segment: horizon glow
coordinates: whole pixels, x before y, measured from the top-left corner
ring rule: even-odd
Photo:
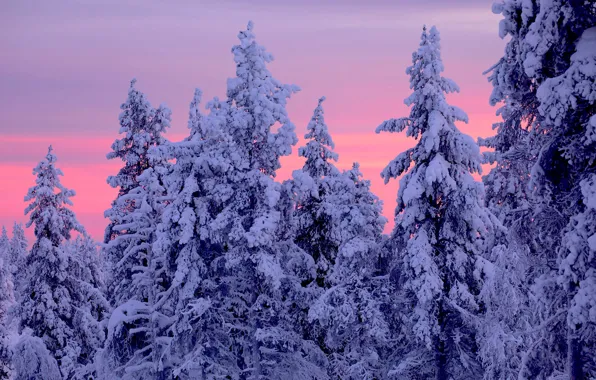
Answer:
[[[496,63],[503,53],[504,42],[498,36],[499,16],[491,13],[491,0],[419,1],[348,0],[291,2],[287,1],[259,0],[248,5],[239,0],[179,2],[175,5],[133,1],[92,1],[81,4],[72,0],[49,4],[26,1],[0,5],[0,105],[0,169],[3,175],[0,184],[0,223],[10,231],[13,221],[26,223],[24,195],[35,182],[30,170],[46,155],[48,145],[52,144],[58,157],[57,166],[64,171],[63,185],[76,191],[73,208],[79,220],[96,240],[101,240],[107,221],[102,216],[117,193],[105,183],[107,176],[115,174],[122,164],[105,158],[118,134],[119,105],[125,100],[130,78],[137,77],[137,87],[146,94],[154,107],[164,102],[173,109],[173,125],[166,137],[175,142],[185,137],[189,103],[196,86],[204,91],[204,103],[214,96],[225,97],[226,79],[234,76],[234,65],[230,49],[237,41],[236,34],[245,28],[248,20],[254,20],[257,41],[277,58],[269,67],[274,77],[283,82],[296,84],[303,89],[289,100],[288,111],[300,139],[291,156],[283,158],[277,178],[286,179],[303,164],[296,152],[319,97],[325,95],[325,117],[340,157],[338,168],[348,169],[354,161],[360,162],[365,178],[372,181],[372,190],[384,201],[384,214],[389,221],[386,232],[392,228],[398,180],[384,185],[379,172],[399,153],[415,142],[403,134],[374,134],[375,127],[387,118],[407,116],[410,111],[402,102],[410,93],[406,67],[410,65],[412,52],[417,48],[422,25],[437,25],[441,34],[445,75],[459,84],[462,93],[449,96],[449,101],[468,113],[471,122],[457,126],[474,138],[492,135],[491,127],[498,119],[488,101],[492,87],[481,73]]]

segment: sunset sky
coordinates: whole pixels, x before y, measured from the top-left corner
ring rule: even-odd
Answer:
[[[214,96],[225,97],[226,79],[235,75],[231,49],[248,20],[254,20],[257,41],[273,53],[275,60],[269,67],[274,77],[284,82],[299,85],[303,90],[289,100],[288,111],[300,137],[304,135],[306,126],[319,97],[325,95],[325,117],[340,157],[339,168],[350,168],[352,161],[359,161],[366,178],[372,181],[373,191],[383,199],[385,214],[392,222],[398,182],[384,185],[379,173],[390,160],[414,142],[402,135],[374,134],[375,127],[385,119],[409,115],[403,101],[410,93],[406,68],[411,62],[411,54],[418,46],[422,25],[436,25],[441,33],[445,75],[459,83],[462,93],[448,97],[450,102],[464,109],[470,117],[470,124],[458,126],[473,137],[492,135],[491,124],[496,121],[495,110],[488,102],[491,86],[482,74],[502,56],[505,43],[498,36],[499,16],[491,13],[492,0],[260,0],[128,1],[124,0],[42,1],[2,1],[0,14],[0,225],[12,226],[13,221],[25,222],[23,197],[34,181],[31,169],[46,155],[48,145],[52,144],[59,159],[58,166],[64,171],[63,184],[77,192],[73,209],[92,236],[101,240],[106,223],[103,213],[115,196],[115,191],[106,184],[106,177],[117,172],[122,163],[104,158],[114,139],[118,137],[120,105],[126,98],[130,78],[137,77],[137,88],[144,92],[154,107],[165,102],[173,111],[173,126],[166,137],[175,141],[185,138],[188,107],[195,87],[201,87],[207,100]],[[303,164],[294,150],[293,156],[284,159],[279,178],[286,178]]]

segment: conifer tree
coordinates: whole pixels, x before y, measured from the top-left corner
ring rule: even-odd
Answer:
[[[20,297],[21,288],[23,284],[23,280],[26,276],[27,267],[25,267],[26,257],[28,250],[28,244],[22,224],[15,222],[13,226],[12,235],[10,242],[9,255],[7,260],[12,274],[15,291],[17,299]]]
[[[595,279],[594,247],[588,248],[587,240],[594,231],[583,225],[592,219],[593,178],[596,173],[596,96],[596,26],[596,9],[584,10],[562,3],[543,8],[532,29],[534,37],[540,35],[543,39],[534,50],[530,49],[526,62],[533,63],[533,52],[540,51],[541,44],[547,44],[551,35],[555,39],[561,31],[555,31],[550,24],[551,17],[557,17],[562,10],[573,20],[562,30],[572,35],[563,36],[563,41],[549,48],[563,56],[553,64],[561,71],[544,81],[536,91],[542,123],[536,130],[536,140],[540,148],[538,161],[533,170],[531,183],[534,187],[535,197],[540,207],[555,209],[567,224],[561,229],[547,220],[541,220],[545,230],[558,233],[562,241],[555,246],[558,258],[558,282],[565,295],[562,307],[566,309],[567,334],[566,339],[567,347],[565,372],[573,379],[589,377],[596,373],[596,361],[591,353],[596,346],[596,329],[593,319],[577,318],[578,309],[596,310],[596,303],[585,297]],[[551,63],[549,55],[545,54],[535,65],[543,68]],[[563,55],[572,48],[574,52],[568,61]],[[525,70],[531,73],[535,66],[528,65]]]
[[[478,147],[470,137],[460,132],[454,124],[458,121],[467,122],[467,115],[461,110],[446,103],[445,94],[460,90],[454,82],[441,76],[444,69],[440,55],[440,42],[438,30],[433,26],[428,33],[424,28],[419,48],[413,55],[412,64],[407,70],[413,92],[404,102],[411,107],[410,117],[385,121],[377,128],[377,132],[400,132],[406,129],[406,135],[418,139],[416,146],[400,154],[383,170],[382,175],[386,182],[403,174],[400,184],[394,238],[406,242],[401,254],[404,302],[409,312],[403,317],[407,336],[412,336],[415,341],[405,345],[412,349],[399,360],[391,374],[401,378],[414,378],[422,373],[440,379],[477,379],[481,374],[475,343],[475,318],[479,311],[477,300],[479,285],[473,275],[475,265],[493,228],[494,217],[483,205],[483,187],[474,181],[471,174],[480,171],[480,155]],[[430,361],[433,366],[423,366]]]
[[[167,333],[170,323],[168,317],[160,312],[170,280],[165,272],[168,258],[161,257],[153,248],[156,237],[156,232],[162,213],[165,191],[161,178],[165,173],[165,168],[157,166],[148,168],[137,178],[138,186],[118,198],[117,202],[127,204],[130,209],[128,214],[122,217],[121,223],[113,226],[113,230],[121,232],[107,245],[127,247],[123,253],[123,260],[116,265],[120,268],[127,267],[130,278],[126,278],[127,286],[120,286],[115,309],[110,318],[107,340],[100,361],[103,365],[101,378],[110,378],[115,375],[123,379],[168,379],[170,368],[168,357],[168,349],[171,338]]]
[[[280,156],[288,155],[297,139],[285,108],[287,99],[299,89],[295,86],[282,84],[272,77],[266,66],[273,57],[255,41],[252,21],[246,29],[238,34],[241,43],[232,48],[236,65],[236,77],[228,80],[227,102],[229,107],[225,128],[235,144],[235,153],[241,164],[235,167],[230,181],[233,191],[218,216],[213,232],[224,248],[226,273],[223,280],[227,294],[220,310],[225,322],[229,326],[241,370],[249,373],[248,379],[293,377],[297,379],[324,378],[324,362],[313,343],[302,338],[286,317],[287,307],[305,279],[299,276],[307,274],[311,277],[312,259],[290,240],[279,240],[282,219],[281,202],[282,186],[274,180]],[[276,124],[280,127],[274,133],[273,128]]]
[[[183,141],[154,149],[151,154],[163,159],[176,161],[165,179],[171,200],[164,209],[162,218],[158,227],[154,251],[170,259],[173,264],[167,268],[172,280],[168,292],[169,302],[175,321],[171,327],[173,334],[171,350],[176,360],[172,365],[173,375],[182,378],[201,379],[228,375],[236,379],[240,372],[235,351],[219,312],[226,295],[222,280],[225,270],[223,265],[224,247],[221,240],[213,232],[233,189],[229,181],[235,166],[241,165],[231,138],[224,131],[228,110],[227,103],[220,102],[217,98],[208,103],[209,115],[203,116],[198,109],[203,94],[197,88],[190,106],[188,126],[190,135]]]
[[[517,0],[494,4],[493,10],[503,15],[500,27],[500,38],[511,37],[505,48],[505,56],[486,73],[491,73],[489,80],[494,87],[490,99],[490,104],[494,106],[501,103],[496,114],[503,119],[492,127],[497,131],[495,136],[479,140],[479,144],[494,150],[484,153],[486,162],[496,166],[483,178],[486,188],[486,204],[510,231],[511,238],[533,250],[537,249],[532,232],[531,209],[528,187],[531,168],[536,158],[530,147],[530,134],[537,121],[537,110],[535,104],[536,90],[535,81],[525,73],[522,54],[522,45],[535,14],[532,2],[522,2]]]
[[[294,174],[296,184],[300,183],[297,189],[298,196],[295,215],[297,226],[295,242],[303,249],[314,258],[317,268],[317,284],[322,287],[329,286],[326,282],[327,274],[335,261],[340,242],[337,231],[332,228],[337,224],[331,218],[334,211],[330,198],[335,195],[330,193],[327,177],[338,176],[339,172],[332,162],[338,160],[338,155],[333,150],[334,144],[324,119],[324,112],[322,104],[326,97],[321,97],[307,128],[305,139],[309,139],[307,145],[299,148],[299,156],[307,159],[301,171]],[[311,178],[303,178],[304,173]]]
[[[497,166],[510,180],[494,177],[493,181],[487,183],[489,196],[504,189],[511,194],[510,199],[522,199],[511,208],[504,196],[493,203],[511,220],[503,219],[510,228],[510,243],[528,247],[530,268],[527,284],[531,285],[530,305],[525,311],[532,316],[530,333],[524,333],[529,342],[523,350],[519,378],[558,376],[584,378],[594,366],[586,353],[592,346],[585,324],[576,324],[571,317],[576,292],[581,290],[581,283],[588,284],[590,278],[582,278],[585,270],[575,245],[567,238],[582,235],[573,229],[582,225],[579,221],[589,212],[582,189],[589,183],[594,161],[590,119],[594,113],[593,83],[594,49],[589,30],[596,22],[596,7],[588,2],[574,1],[529,1],[507,0],[494,6],[494,11],[505,16],[501,23],[501,36],[511,35],[504,56],[497,65],[491,78],[494,86],[493,99],[504,102],[503,125],[512,127],[499,129],[496,136]],[[530,186],[512,186],[512,181],[527,180]],[[568,327],[566,331],[559,327],[565,324],[565,316]],[[527,177],[525,168],[531,168],[531,176]],[[508,146],[513,147],[504,154],[499,154]],[[571,270],[569,262],[579,266]]]
[[[383,311],[383,305],[388,302],[388,288],[387,277],[383,276],[378,277],[381,235],[386,219],[381,215],[382,202],[370,192],[370,181],[363,180],[358,164],[354,164],[353,168],[336,177],[328,177],[328,195],[333,211],[330,222],[336,224],[332,229],[340,234],[337,258],[332,267],[328,278],[329,286],[317,299],[309,312],[309,320],[315,323],[315,328],[322,335],[323,345],[329,356],[328,372],[331,379],[374,379],[383,377],[386,355],[390,338],[390,328]]]
[[[123,252],[127,249],[127,238],[119,239],[119,244],[109,242],[120,234],[125,233],[126,229],[115,229],[114,226],[123,224],[129,213],[134,212],[134,200],[120,199],[134,189],[139,187],[138,177],[148,168],[157,165],[167,167],[167,162],[151,162],[148,155],[148,150],[152,147],[164,144],[166,140],[162,135],[170,125],[171,119],[171,111],[164,104],[156,109],[152,108],[144,94],[135,88],[136,79],[132,79],[126,102],[121,105],[122,112],[119,117],[120,123],[120,133],[125,135],[121,138],[116,140],[112,146],[112,151],[107,155],[108,159],[120,158],[124,163],[117,175],[108,177],[108,184],[119,190],[117,199],[113,203],[111,208],[104,213],[110,221],[105,234],[104,241],[107,245],[104,251],[111,275],[107,280],[108,286],[108,292],[112,305],[117,306],[131,299],[132,266],[136,265],[133,258]]]
[[[7,320],[9,309],[14,303],[14,295],[13,290],[12,275],[9,270],[8,263],[5,257],[0,256],[0,379],[11,379],[11,364],[10,362],[11,350],[9,346],[9,336],[8,322]]]
[[[313,178],[321,178],[327,176],[339,174],[332,161],[337,161],[338,157],[337,153],[333,152],[335,145],[329,133],[324,117],[324,110],[322,104],[327,98],[321,97],[310,121],[307,127],[307,132],[304,137],[309,140],[305,146],[298,149],[299,156],[307,158],[302,170],[307,173]]]
[[[2,231],[0,237],[0,258],[4,258],[9,259],[10,243],[6,229],[3,225],[2,227]]]
[[[63,378],[83,379],[93,372],[92,361],[95,351],[103,342],[103,332],[99,322],[103,317],[107,306],[97,290],[76,275],[72,269],[72,258],[64,248],[63,243],[71,238],[72,231],[85,232],[68,206],[73,205],[70,199],[75,193],[60,184],[61,170],[55,167],[56,157],[50,147],[46,156],[34,169],[33,174],[37,177],[35,186],[30,188],[24,200],[31,202],[24,212],[30,216],[27,227],[34,225],[36,240],[26,262],[28,270],[16,313],[19,323],[19,332],[30,328],[33,336],[40,338],[57,362]],[[26,354],[26,351],[18,351],[14,355]],[[24,358],[18,358],[14,360],[23,362]]]

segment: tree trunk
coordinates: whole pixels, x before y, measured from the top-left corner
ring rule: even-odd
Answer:
[[[570,377],[569,376],[570,380],[584,380],[583,367],[581,357],[581,347],[579,339],[578,340],[574,333],[572,328],[568,328],[568,342],[567,353],[568,369]]]
[[[567,368],[570,380],[584,380],[583,365],[581,358],[581,343],[575,332],[575,326],[567,326]],[[576,287],[574,283],[569,283],[568,298],[567,306],[571,304]]]
[[[447,358],[445,346],[445,343],[442,337],[437,337],[436,351],[435,353],[436,369],[436,373],[435,380],[448,380],[447,365]]]
[[[446,334],[445,333],[445,313],[443,305],[443,301],[441,300],[438,305],[438,314],[439,334],[435,338],[435,359],[436,371],[435,380],[448,380],[447,365],[447,351],[445,339]]]

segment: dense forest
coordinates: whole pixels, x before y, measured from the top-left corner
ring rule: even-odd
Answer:
[[[166,139],[172,112],[164,105],[154,108],[132,79],[119,118],[119,134],[106,158],[122,162],[121,169],[106,181],[119,192],[108,210],[104,242],[93,242],[71,209],[74,192],[61,184],[57,158],[52,148],[33,170],[36,180],[26,195],[27,228],[33,228],[35,240],[29,245],[22,225],[15,223],[11,237],[4,228],[0,237],[0,379],[298,379],[441,379],[596,379],[596,3],[592,0],[503,0],[492,7],[501,16],[500,37],[508,40],[503,57],[485,73],[493,88],[490,100],[500,118],[492,137],[475,141],[455,125],[468,119],[465,111],[447,103],[447,94],[460,91],[457,84],[443,76],[440,35],[436,27],[423,28],[420,43],[406,72],[410,78],[409,115],[379,122],[376,133],[403,133],[416,143],[396,156],[380,174],[386,182],[399,179],[394,230],[385,236],[382,204],[355,163],[350,170],[339,170],[332,136],[324,119],[324,96],[318,100],[305,134],[306,144],[297,149],[305,164],[286,181],[275,180],[281,157],[289,155],[299,142],[285,105],[299,87],[278,82],[266,66],[274,59],[256,40],[252,23],[238,34],[239,43],[231,48],[237,72],[227,83],[226,98],[202,102],[202,90],[196,89],[189,108],[188,137],[175,143]],[[474,180],[484,163],[493,165],[481,182]]]

